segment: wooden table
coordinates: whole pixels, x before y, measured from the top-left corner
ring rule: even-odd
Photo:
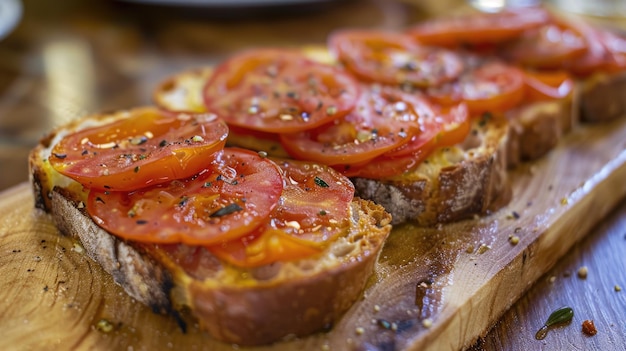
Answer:
[[[104,110],[124,108],[150,103],[151,89],[168,75],[187,68],[211,64],[238,50],[254,46],[298,46],[304,44],[323,44],[330,31],[345,27],[401,28],[420,19],[443,13],[460,4],[455,0],[399,2],[377,0],[343,1],[309,7],[301,7],[254,13],[224,9],[190,8],[164,8],[132,5],[113,1],[74,1],[52,2],[28,0],[24,3],[24,16],[17,29],[0,43],[0,189],[9,189],[0,194],[0,199],[15,199],[28,202],[27,185],[14,186],[27,180],[27,153],[45,132],[76,117]],[[610,215],[596,225],[581,243],[577,244],[520,299],[510,308],[485,337],[480,339],[471,350],[550,350],[565,349],[610,350],[626,349],[626,291],[617,291],[617,286],[626,287],[626,202],[622,199]],[[0,349],[27,349],[35,345],[54,345],[62,348],[85,347],[80,342],[66,344],[64,339],[38,340],[38,334],[29,335],[29,342],[6,335],[6,330],[15,330],[16,320],[0,318]],[[534,340],[534,334],[553,309],[567,304],[576,311],[572,325],[552,331],[544,341]],[[584,319],[593,319],[599,334],[586,338],[579,330]],[[13,292],[0,293],[0,304],[16,315],[9,299]],[[106,277],[93,286],[123,294],[110,286],[113,281]],[[617,193],[625,193],[626,177],[622,182],[613,180]],[[1,257],[7,259],[13,252],[0,241]],[[577,269],[585,265],[589,272],[586,280],[577,277]],[[142,308],[132,305],[128,314]],[[10,273],[0,268],[5,277]],[[164,348],[177,346],[164,344]]]

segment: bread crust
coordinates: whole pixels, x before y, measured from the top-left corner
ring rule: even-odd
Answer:
[[[581,121],[594,123],[609,121],[622,116],[626,115],[626,73],[614,74],[610,75],[608,74],[598,73],[586,79],[582,84],[580,96],[580,115]]]
[[[507,112],[507,117],[509,121],[509,130],[507,150],[507,164],[509,168],[514,168],[522,162],[539,159],[555,147],[565,134],[570,131],[576,122],[575,100],[573,97],[568,99],[536,102],[523,105]]]
[[[300,261],[280,263],[253,269],[226,267],[229,277],[224,281],[219,281],[223,273],[216,271],[225,268],[215,264],[208,264],[209,269],[200,277],[191,278],[172,257],[154,247],[148,251],[173,273],[176,285],[183,288],[192,312],[211,335],[220,340],[243,345],[267,344],[286,337],[307,335],[330,326],[349,308],[360,295],[373,269],[383,244],[390,230],[390,217],[382,208],[369,201],[357,199],[352,204],[352,227],[350,233],[332,244],[324,253],[317,257]],[[202,249],[200,260],[204,262],[214,259],[208,251]],[[252,277],[240,280],[235,277]]]
[[[492,116],[475,119],[470,133],[463,144],[454,147],[438,149],[417,168],[400,176],[379,180],[357,178],[353,180],[355,185],[357,195],[382,205],[393,217],[392,225],[410,221],[426,226],[456,221],[487,213],[509,202],[511,193],[507,173],[506,157],[508,133],[508,122],[504,117]]]

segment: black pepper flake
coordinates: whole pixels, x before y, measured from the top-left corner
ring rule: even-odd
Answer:
[[[167,141],[166,140],[162,140],[159,144],[159,147],[165,147],[167,145]]]
[[[322,179],[316,176],[314,179],[315,184],[319,186],[324,188],[328,188],[329,187],[328,183],[327,183]]]
[[[325,216],[327,213],[327,211],[323,210],[321,210],[317,213],[321,216]]]
[[[513,218],[518,219],[520,218],[520,215],[515,211],[513,211],[512,214]]]
[[[243,208],[236,203],[232,203],[218,210],[209,216],[212,218],[215,218],[220,217],[234,213],[243,210]]]
[[[140,168],[141,167],[137,166],[134,168],[134,172],[137,173],[139,172]]]
[[[86,156],[89,152],[86,148],[85,150],[83,150],[81,154],[82,156]]]
[[[181,199],[178,204],[181,208],[182,207],[186,205],[189,199],[187,196],[182,196]]]
[[[51,154],[57,158],[61,159],[65,159],[67,156],[67,154],[57,153],[53,153]]]
[[[136,224],[140,225],[144,225],[148,223],[148,221],[146,220],[141,219],[139,220],[138,221],[137,219]]]
[[[44,286],[43,291],[46,292],[50,289],[49,288],[46,284],[46,286]]]

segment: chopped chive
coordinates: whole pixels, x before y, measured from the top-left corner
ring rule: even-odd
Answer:
[[[322,179],[316,176],[314,180],[315,184],[321,187],[322,187],[326,188],[330,186]]]
[[[234,213],[243,210],[243,208],[236,203],[232,203],[218,210],[209,216],[212,218],[215,218],[220,217]]]

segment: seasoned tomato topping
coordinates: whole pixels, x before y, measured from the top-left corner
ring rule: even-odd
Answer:
[[[246,267],[263,265],[278,261],[287,261],[299,259],[321,252],[326,246],[348,230],[350,226],[350,216],[349,207],[354,195],[354,188],[351,182],[345,177],[328,167],[311,163],[285,160],[277,162],[283,171],[285,179],[285,187],[279,203],[270,216],[271,219],[253,233],[225,244],[210,246],[208,249],[217,256],[233,264]]]
[[[563,62],[575,59],[582,56],[587,50],[587,45],[585,40],[581,34],[564,25],[554,22],[545,25],[523,34],[519,39],[505,48],[505,55],[518,64],[529,67],[549,69],[562,67]]]
[[[190,176],[197,173],[206,166],[206,159],[223,148],[228,132],[226,124],[213,115],[203,114],[180,114],[166,113],[154,108],[139,108],[129,111],[119,112],[112,116],[116,119],[111,123],[81,130],[66,136],[53,147],[49,161],[56,170],[90,188],[105,190],[119,190],[126,191]]]
[[[181,243],[199,245],[220,243],[243,236],[263,223],[277,204],[283,189],[283,179],[279,170],[275,163],[253,152],[241,149],[227,148],[210,158],[203,158],[205,169],[193,176],[128,192],[91,190],[89,194],[87,209],[98,225],[120,237],[138,242],[161,243]]]
[[[335,167],[348,177],[360,177],[372,179],[380,179],[399,175],[415,168],[432,153],[435,148],[449,146],[462,142],[470,131],[470,120],[467,106],[463,103],[450,107],[441,108],[429,104],[425,100],[422,107],[421,132],[415,135],[406,143],[395,149],[375,158],[366,164],[339,166]]]
[[[429,89],[428,94],[435,102],[447,107],[461,102],[465,102],[472,116],[476,116],[486,112],[503,112],[517,105],[523,99],[524,89],[523,91],[524,81],[523,72],[518,68],[498,62],[488,62],[463,74],[459,80],[436,88]]]
[[[423,119],[424,105],[420,99],[412,94],[405,93],[396,88],[375,86],[363,87],[361,97],[355,109],[345,117],[314,129],[298,133],[281,135],[281,141],[285,149],[295,158],[314,161],[329,165],[348,164],[359,164],[372,159],[409,141],[411,137],[420,131],[420,120]]]
[[[422,43],[430,45],[450,46],[465,45],[477,45],[501,43],[515,39],[527,30],[538,27],[548,22],[551,17],[548,12],[540,8],[523,8],[519,9],[502,11],[497,13],[477,13],[461,16],[436,19],[418,24],[407,32]]]
[[[344,64],[347,69],[363,80],[382,84],[399,85],[408,84],[421,87],[437,85],[454,79],[461,73],[463,66],[461,59],[454,52],[438,48],[424,46],[416,43],[410,36],[400,33],[358,30],[337,32],[329,38],[329,47],[335,54],[340,62]]]
[[[573,96],[575,83],[571,75],[564,71],[560,70],[556,71],[524,71],[525,102],[542,101],[568,98]]]
[[[245,52],[235,56],[218,66],[206,85],[204,95],[207,110],[216,114],[225,119],[227,123],[244,128],[279,133],[300,131],[321,125],[330,121],[344,116],[352,110],[359,95],[358,84],[349,74],[335,67],[312,61],[296,51],[263,49]]]

